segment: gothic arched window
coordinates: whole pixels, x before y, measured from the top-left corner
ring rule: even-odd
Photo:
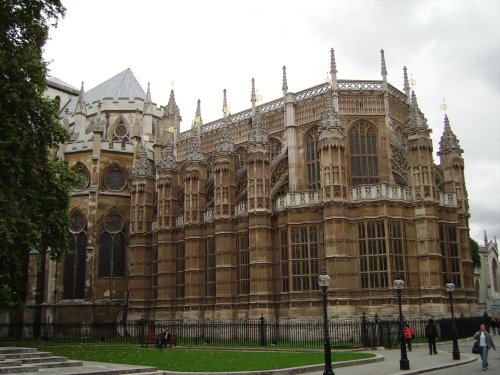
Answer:
[[[103,177],[103,183],[105,188],[111,191],[121,191],[126,188],[128,183],[128,179],[126,174],[121,167],[116,164],[114,164],[109,167],[105,170]]]
[[[125,252],[126,242],[124,230],[124,224],[122,218],[117,214],[111,213],[104,218],[100,235],[99,262],[99,277],[125,277]]]
[[[85,290],[86,249],[87,245],[87,235],[85,231],[86,227],[86,220],[80,212],[77,212],[72,215],[70,222],[68,234],[68,245],[70,252],[65,255],[63,263],[63,299],[83,299]]]
[[[353,125],[349,132],[349,142],[351,185],[373,184],[379,182],[378,171],[377,144],[377,134],[374,126],[362,121],[360,121]]]
[[[306,134],[306,141],[307,163],[307,185],[309,189],[320,189],[320,152],[319,145],[318,141],[317,128],[314,128]]]

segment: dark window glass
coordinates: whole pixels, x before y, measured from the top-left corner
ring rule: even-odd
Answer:
[[[352,125],[349,135],[350,169],[352,185],[369,184],[379,183],[378,174],[378,162],[377,153],[376,132],[374,126],[362,121]]]

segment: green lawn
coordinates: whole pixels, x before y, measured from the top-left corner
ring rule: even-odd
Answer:
[[[35,346],[42,351],[49,351],[55,354],[73,359],[104,362],[150,366],[163,370],[190,372],[211,372],[267,370],[310,365],[324,363],[323,352],[248,351],[238,350],[223,350],[169,349],[159,350],[155,348],[142,348],[126,346],[114,346],[79,344],[69,345],[46,345],[32,343],[28,346]],[[374,357],[373,355],[363,353],[335,352],[331,354],[334,362]],[[27,343],[17,343],[20,346]]]

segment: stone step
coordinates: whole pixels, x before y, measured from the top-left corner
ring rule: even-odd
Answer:
[[[25,365],[21,366],[3,367],[0,367],[0,374],[10,374],[17,373],[36,372],[39,370],[38,367],[30,365]]]
[[[18,359],[23,363],[21,364],[37,364],[44,363],[59,362],[63,362],[67,361],[67,358],[58,356],[53,356],[49,357],[22,358]]]
[[[8,367],[17,366],[21,366],[22,364],[20,360],[2,360],[4,361],[0,361],[0,367]]]
[[[88,368],[84,363],[83,367],[75,368],[73,369],[69,368],[64,372],[62,368],[58,369],[53,369],[54,373],[50,372],[50,375],[52,375],[57,372],[57,374],[66,375],[119,375],[123,374],[132,375],[160,375],[165,373],[162,371],[156,371],[156,369],[151,367],[144,367],[136,368],[132,367],[126,368],[112,368],[113,364],[109,364],[110,368],[101,368],[97,369],[91,365]],[[49,374],[50,369],[40,369],[40,374],[42,375]]]
[[[16,347],[0,347],[0,354],[6,354],[25,353],[33,353],[37,351],[37,349],[36,348]]]
[[[30,358],[49,357],[53,356],[54,355],[50,352],[31,352],[27,353],[16,353],[6,354],[4,355],[5,359],[11,359]]]
[[[81,366],[84,364],[83,363],[82,361],[72,360],[68,360],[64,361],[49,362],[43,363],[35,363],[30,365],[35,367],[39,368],[37,369],[47,368],[70,367]]]

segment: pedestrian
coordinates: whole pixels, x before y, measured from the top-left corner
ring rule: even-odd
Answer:
[[[492,316],[490,320],[490,325],[493,335],[496,335],[497,333],[497,324],[496,320],[494,316]]]
[[[409,351],[411,351],[412,350],[411,345],[412,340],[414,336],[414,330],[410,327],[408,323],[406,323],[405,326],[403,333],[403,336],[405,340],[408,350]]]
[[[437,354],[436,345],[436,339],[438,335],[437,331],[437,327],[435,326],[434,321],[433,319],[429,319],[427,324],[425,328],[425,335],[427,339],[428,342],[429,352],[430,355],[435,354]]]
[[[496,350],[495,345],[490,335],[486,330],[486,326],[484,324],[480,324],[480,329],[473,337],[481,348],[482,370],[485,371],[488,369],[488,351],[490,347]]]

